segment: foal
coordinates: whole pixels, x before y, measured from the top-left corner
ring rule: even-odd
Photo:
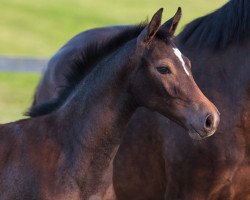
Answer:
[[[181,13],[179,9],[174,17],[161,27],[162,8],[153,17],[149,23],[136,38],[130,40],[110,55],[99,61],[95,68],[72,92],[63,103],[54,101],[44,106],[56,106],[55,111],[43,116],[19,121],[0,126],[0,199],[7,200],[19,199],[56,200],[108,199],[109,185],[112,179],[112,170],[113,160],[122,138],[123,130],[134,112],[140,106],[146,107],[176,121],[188,130],[191,135],[203,134],[208,135],[213,133],[218,125],[219,118],[216,107],[200,92],[192,77],[188,60],[178,50],[170,40],[179,21]],[[212,116],[213,125],[204,130],[204,123],[208,122]],[[61,103],[60,107],[55,104]]]

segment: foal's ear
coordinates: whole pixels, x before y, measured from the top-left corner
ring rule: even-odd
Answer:
[[[182,11],[180,7],[179,7],[177,11],[174,16],[162,25],[160,29],[165,31],[172,37],[174,34],[178,25],[182,15]]]
[[[145,43],[147,44],[151,42],[151,41],[154,37],[160,27],[161,23],[163,8],[160,8],[154,15],[151,20],[150,22],[144,29],[140,34],[138,37],[137,41],[140,45],[140,43]]]

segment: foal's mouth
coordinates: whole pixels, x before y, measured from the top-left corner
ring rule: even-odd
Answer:
[[[202,134],[199,130],[198,132],[191,124],[191,130],[190,128],[188,132],[190,137],[195,140],[202,140],[213,135],[214,134],[216,130],[211,131],[209,132],[203,131]]]

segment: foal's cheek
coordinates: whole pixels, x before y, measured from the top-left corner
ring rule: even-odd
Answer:
[[[173,97],[177,96],[175,94],[175,90],[176,86],[175,81],[172,77],[166,77],[162,82],[163,86],[165,90],[165,91],[169,96]]]

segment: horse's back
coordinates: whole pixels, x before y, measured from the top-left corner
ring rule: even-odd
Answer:
[[[21,154],[21,148],[20,143],[21,145],[22,136],[21,129],[18,123],[8,123],[10,124],[0,125],[0,192],[0,199],[20,199],[22,198],[17,196],[20,195],[19,190],[23,190],[21,188],[25,187],[24,181],[21,177],[20,167],[23,159],[25,159]]]
[[[1,172],[4,166],[9,160],[8,158],[11,153],[12,153],[14,146],[18,143],[18,139],[17,138],[13,132],[13,131],[15,128],[10,125],[0,125],[0,170]]]
[[[59,178],[55,176],[59,166],[58,163],[58,159],[61,153],[61,148],[56,139],[54,139],[44,126],[40,125],[48,122],[36,118],[32,119],[28,119],[2,125],[0,125],[0,199],[6,200],[21,199],[19,200],[34,199],[46,199],[44,195],[52,188],[52,189],[57,187],[51,185],[50,189],[48,185],[53,182],[53,179]]]

